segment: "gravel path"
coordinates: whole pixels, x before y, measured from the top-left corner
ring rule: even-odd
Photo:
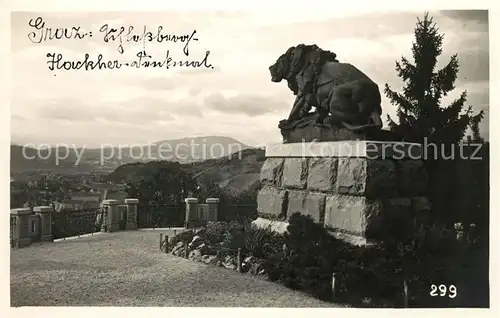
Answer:
[[[171,235],[166,231],[131,231],[129,232],[105,233],[77,239],[50,243],[36,243],[29,247],[11,251],[11,306],[180,306],[235,307],[337,307],[337,305],[320,301],[301,293],[290,290],[280,285],[229,270],[197,263],[159,252],[159,232]]]

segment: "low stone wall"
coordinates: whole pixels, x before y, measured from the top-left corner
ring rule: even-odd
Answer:
[[[40,206],[32,208],[12,209],[10,225],[11,246],[19,248],[31,245],[32,242],[41,241],[53,241],[53,231],[52,226],[54,213],[73,213],[71,212],[55,212],[53,207],[49,206]],[[92,228],[100,226],[100,232],[114,232],[124,230],[138,230],[138,206],[139,200],[134,198],[126,198],[123,205],[119,205],[117,200],[110,199],[102,201],[102,210],[90,214],[91,219],[86,222],[80,222],[81,218],[85,217],[84,213],[77,215],[74,223],[81,230],[84,228],[89,232],[82,233],[79,231],[74,235],[92,233]],[[195,228],[209,221],[218,221],[218,210],[219,198],[207,198],[205,203],[199,204],[197,198],[185,198],[186,210],[185,228]],[[68,224],[68,218],[63,218],[58,220],[64,224]],[[75,211],[74,213],[85,212],[83,211]]]
[[[418,149],[411,150],[413,144],[403,143],[386,143],[363,141],[349,141],[347,149],[344,142],[325,142],[312,145],[305,144],[282,144],[269,146],[266,150],[266,160],[261,171],[262,188],[257,196],[259,217],[277,220],[286,220],[295,212],[310,216],[316,221],[338,232],[376,240],[386,234],[390,227],[408,226],[415,216],[424,217],[430,210],[430,203],[424,195],[427,187],[427,176],[421,159],[415,159]],[[396,157],[394,145],[398,145],[402,152]]]
[[[218,212],[219,198],[207,198],[205,203],[198,203],[198,198],[186,198],[185,201],[186,205],[185,228],[194,228],[199,227],[205,224],[209,221],[218,221]]]
[[[50,242],[54,239],[52,226],[54,219],[57,219],[54,214],[69,213],[67,212],[55,212],[53,206],[39,206],[32,208],[21,208],[10,210],[11,226],[10,232],[11,246],[15,248],[20,248],[28,246],[34,242],[41,241]],[[96,220],[97,213],[93,213],[90,222],[81,222],[82,214],[78,215],[77,220],[73,223],[81,229],[87,229],[89,224],[93,227],[95,222],[101,223],[101,231],[106,232],[112,232],[120,230],[121,210],[118,210],[117,200],[105,200],[102,202],[103,210],[103,214]],[[123,212],[126,214],[126,220],[125,229],[137,229],[137,208],[138,200],[130,198],[125,200],[125,207]],[[62,217],[59,221],[65,224],[72,221]],[[75,213],[82,212],[77,210]],[[104,220],[100,220],[103,216]]]

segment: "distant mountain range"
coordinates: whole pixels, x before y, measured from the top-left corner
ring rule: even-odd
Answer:
[[[11,173],[18,173],[28,171],[56,171],[62,173],[97,172],[111,172],[123,164],[161,160],[176,161],[184,164],[225,157],[253,147],[242,143],[230,137],[218,136],[206,136],[204,137],[197,137],[158,141],[152,144],[133,148],[126,147],[122,148],[93,148],[63,149],[51,148],[38,151],[33,148],[24,148],[19,145],[11,145]]]

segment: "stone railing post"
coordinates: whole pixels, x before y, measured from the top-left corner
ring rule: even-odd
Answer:
[[[208,221],[218,221],[218,206],[220,201],[219,198],[208,198],[207,197],[206,202],[208,205]]]
[[[137,218],[138,206],[139,200],[134,198],[128,198],[124,200],[127,207],[126,214],[127,212],[127,221],[125,229],[130,230],[137,230],[138,228]]]
[[[119,219],[120,217],[118,211],[118,202],[117,200],[109,199],[110,200],[106,200],[102,201],[103,207],[107,208],[107,216],[106,218],[107,232],[114,232],[119,230]]]
[[[52,228],[52,217],[53,207],[49,206],[38,206],[33,208],[34,212],[34,213],[40,217],[40,240],[43,241],[53,241]]]
[[[190,228],[192,225],[197,219],[196,207],[198,202],[198,198],[185,198],[186,207],[185,228]]]
[[[107,230],[108,209],[108,206],[105,206],[102,204],[99,211],[100,215],[99,217],[98,215],[98,220],[100,220],[100,232],[106,232]]]
[[[29,216],[33,214],[30,208],[18,208],[11,210],[11,216],[16,216],[16,227],[15,231],[16,245],[17,248],[21,248],[30,245],[31,243],[29,224]]]

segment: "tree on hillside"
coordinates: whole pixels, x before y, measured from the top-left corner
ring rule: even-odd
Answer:
[[[197,187],[196,181],[187,173],[182,170],[180,164],[175,162],[160,161],[147,163],[147,165],[150,165],[148,174],[143,176],[139,179],[132,181],[128,183],[127,192],[130,197],[138,198],[141,205],[183,204],[183,199],[191,194]]]
[[[466,131],[469,127],[477,126],[483,117],[483,110],[474,115],[472,106],[464,107],[467,100],[467,92],[465,91],[448,106],[441,106],[441,99],[455,88],[454,84],[459,70],[459,63],[457,54],[452,55],[447,65],[440,70],[436,70],[437,61],[442,52],[442,42],[445,34],[440,34],[438,29],[432,18],[426,13],[423,20],[418,19],[414,30],[415,38],[412,49],[414,64],[404,57],[396,65],[397,75],[405,82],[401,93],[395,92],[386,83],[384,91],[393,104],[397,105],[397,123],[388,115],[389,126],[391,130],[411,141],[423,142],[426,136],[429,142],[439,144],[449,144],[456,143],[464,138]]]

